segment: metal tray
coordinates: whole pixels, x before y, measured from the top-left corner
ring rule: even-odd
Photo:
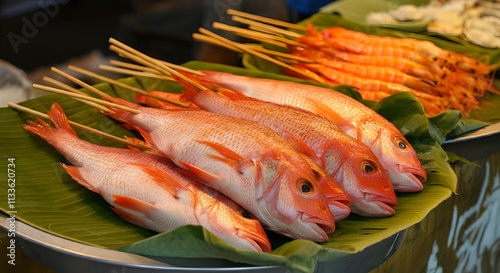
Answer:
[[[59,237],[33,227],[18,220],[16,220],[16,247],[33,260],[57,272],[86,273],[91,272],[96,273],[103,272],[110,273],[182,272],[288,272],[285,268],[278,266],[256,266],[236,263],[221,259],[164,258],[154,257],[148,257],[102,248],[87,245]],[[407,230],[405,229],[357,253],[348,255],[338,259],[317,263],[315,272],[369,272],[384,262],[398,250],[402,243]],[[7,217],[3,213],[0,217],[0,228],[8,230],[9,223]]]
[[[460,156],[472,161],[482,158],[500,151],[500,122],[498,122],[461,137],[455,139],[447,140],[443,143],[442,147],[444,150],[453,152]]]

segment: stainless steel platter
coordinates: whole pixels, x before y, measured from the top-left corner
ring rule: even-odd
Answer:
[[[87,245],[59,237],[33,227],[20,221],[16,221],[16,247],[33,260],[57,272],[86,273],[91,272],[95,273],[106,272],[118,273],[131,272],[137,273],[168,272],[288,272],[285,268],[277,266],[257,266],[234,263],[230,261],[221,259],[162,258],[154,257],[148,257],[102,248]],[[357,253],[348,255],[339,259],[316,263],[315,272],[368,272],[380,265],[397,251],[403,241],[407,230],[403,230]],[[8,230],[9,222],[7,216],[3,214],[0,217],[0,228]]]

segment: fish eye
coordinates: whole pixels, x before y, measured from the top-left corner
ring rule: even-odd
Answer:
[[[398,148],[403,150],[408,148],[409,146],[409,144],[407,144],[406,140],[405,140],[400,137],[396,137],[394,142],[395,144]]]
[[[242,210],[241,212],[241,216],[248,219],[252,219],[252,215],[248,212],[246,210]]]
[[[304,194],[312,194],[314,190],[314,188],[311,182],[307,180],[299,180],[297,184],[297,187],[300,192]]]
[[[361,164],[361,170],[367,174],[369,174],[375,172],[377,170],[377,166],[374,162],[365,160]]]

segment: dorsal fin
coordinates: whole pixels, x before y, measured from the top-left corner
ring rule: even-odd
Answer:
[[[311,148],[311,147],[304,142],[299,138],[290,132],[284,129],[282,129],[283,133],[283,138],[288,142],[298,151],[307,156],[316,162],[321,162],[321,161],[316,154]]]
[[[320,102],[311,100],[310,102],[313,106],[314,108],[314,112],[326,118],[332,122],[343,131],[352,137],[358,139],[358,131],[356,127],[355,127],[341,116],[332,109],[326,105]]]

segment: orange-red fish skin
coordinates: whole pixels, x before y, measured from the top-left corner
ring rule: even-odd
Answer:
[[[201,110],[176,108],[165,110],[139,106],[122,101],[120,103],[141,111],[138,115],[115,109],[112,116],[129,122],[140,128],[141,133],[147,142],[160,153],[168,157],[178,166],[197,174],[210,186],[220,191],[252,213],[267,228],[293,238],[301,238],[320,242],[328,239],[327,233],[332,232],[335,226],[324,195],[319,189],[319,185],[310,167],[300,154],[281,137],[267,127],[245,119],[216,114]]]
[[[55,130],[49,124],[39,119],[39,123],[31,122],[23,128],[38,135],[47,141],[71,162],[74,166],[62,165],[76,181],[87,188],[99,194],[111,205],[113,210],[124,219],[142,227],[159,232],[163,232],[185,225],[202,225],[208,230],[235,247],[250,250],[267,252],[271,250],[271,246],[261,225],[256,219],[249,219],[241,207],[221,194],[210,188],[194,181],[180,174],[173,163],[163,156],[124,149],[99,146],[79,139],[70,126],[62,110],[58,105],[54,104],[51,109],[49,116],[56,126]]]
[[[349,135],[356,138],[371,148],[389,175],[395,191],[406,192],[417,192],[423,189],[422,182],[426,181],[427,175],[420,162],[415,151],[395,126],[376,112],[357,101],[339,92],[326,88],[292,82],[268,79],[255,78],[214,71],[201,71],[206,76],[193,76],[201,82],[222,86],[246,96],[276,103],[295,107],[316,113],[327,118]]]

